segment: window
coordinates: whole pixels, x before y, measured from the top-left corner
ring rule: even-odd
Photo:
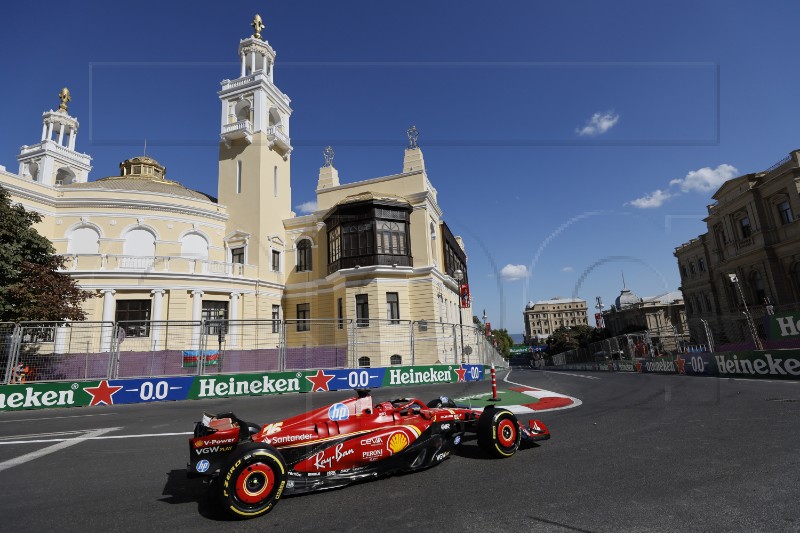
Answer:
[[[338,329],[343,329],[344,322],[343,313],[343,302],[342,298],[338,298],[337,301],[337,311],[338,325]]]
[[[297,271],[301,272],[306,271],[312,271],[312,250],[310,241],[307,239],[302,239],[297,245]]]
[[[681,276],[684,278],[687,277],[687,271],[685,265],[681,264],[680,267],[681,272]]]
[[[280,252],[276,250],[272,250],[272,256],[271,254],[272,262],[271,267],[273,272],[280,272],[280,258],[281,254]]]
[[[238,247],[231,249],[231,262],[237,264],[245,264],[245,247]]]
[[[691,274],[695,274],[696,272],[696,267],[694,261],[690,261],[689,266],[690,264],[690,270]]]
[[[369,327],[369,312],[368,295],[360,294],[362,295],[356,295],[356,309],[357,327]]]
[[[378,248],[377,253],[391,255],[406,255],[406,236],[405,223],[400,223],[392,221],[382,221],[377,221],[377,246]]]
[[[342,253],[344,257],[352,257],[372,255],[374,250],[374,232],[372,222],[361,223],[345,225],[342,230],[343,234],[342,244]]]
[[[281,306],[273,304],[272,307],[272,333],[279,333],[280,329],[280,314]]]
[[[760,273],[757,271],[752,274],[751,279],[756,304],[760,304],[764,303],[766,295],[763,278]]]
[[[746,216],[740,219],[739,218],[739,222],[741,233],[743,238],[749,238],[751,235],[751,228],[750,224],[749,217]]]
[[[236,193],[239,194],[242,192],[242,162],[237,160],[236,173]]]
[[[340,239],[341,231],[341,226],[337,226],[328,233],[328,239],[329,261],[332,263],[339,260],[341,256],[341,243]]]
[[[201,317],[203,321],[207,322],[204,333],[208,335],[215,335],[227,332],[227,324],[222,321],[227,321],[228,315],[228,302],[222,301],[202,301],[202,312]]]
[[[296,309],[296,314],[297,322],[296,331],[300,332],[303,331],[310,331],[310,304],[306,303],[301,304],[297,304]]]
[[[390,324],[399,324],[400,320],[399,302],[399,298],[398,293],[394,292],[386,292],[387,304],[387,318],[391,321]]]
[[[706,267],[704,258],[699,258],[698,261],[699,270],[702,272],[704,272],[706,271]]]
[[[393,365],[402,365],[402,358],[399,354],[395,354],[390,357],[390,364]]]
[[[780,203],[777,206],[778,211],[780,220],[782,224],[788,224],[792,222],[794,217],[788,200]]]
[[[710,299],[707,293],[703,293],[703,298],[705,302],[705,304],[706,310],[710,312],[713,311],[712,304]]]
[[[369,368],[370,366],[370,358],[365,356],[358,358],[358,366],[361,368]]]
[[[120,326],[124,329],[126,337],[148,337],[150,324],[151,300],[117,300],[115,318],[116,322],[121,322]]]

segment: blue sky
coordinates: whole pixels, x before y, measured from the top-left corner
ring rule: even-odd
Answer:
[[[278,52],[274,82],[292,98],[292,188],[295,207],[313,200],[323,146],[333,145],[342,183],[401,172],[406,128],[416,124],[430,179],[438,191],[446,223],[466,241],[475,314],[486,312],[493,326],[521,333],[524,303],[559,296],[585,298],[592,309],[596,295],[609,305],[621,290],[623,271],[628,288],[643,297],[675,290],[680,282],[673,249],[706,230],[702,221],[714,190],[727,178],[765,169],[798,147],[797,44],[790,22],[800,20],[800,5],[790,1],[508,1],[491,4],[471,1],[401,2],[347,1],[331,2],[44,2],[4,6],[4,31],[0,33],[3,115],[0,131],[0,164],[16,172],[18,147],[40,140],[42,111],[57,108],[60,87],[69,86],[73,99],[68,110],[81,122],[77,149],[94,157],[90,180],[118,174],[118,162],[142,152],[145,137],[149,154],[168,167],[168,178],[216,196],[219,80],[238,77],[237,41],[249,35],[252,15],[259,11],[267,25],[263,35]]]

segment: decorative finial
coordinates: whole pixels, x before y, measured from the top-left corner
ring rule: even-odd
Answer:
[[[259,14],[256,14],[251,25],[255,29],[255,33],[251,36],[257,39],[261,39],[261,31],[265,26],[263,23],[262,19]]]
[[[326,146],[323,151],[323,155],[325,162],[325,167],[331,167],[335,153],[331,146]]]
[[[58,95],[61,101],[58,111],[62,112],[67,113],[67,104],[71,99],[70,93],[68,88],[64,86]]]
[[[414,149],[418,148],[417,140],[419,136],[419,133],[414,124],[407,130],[407,134],[409,141],[408,149]]]

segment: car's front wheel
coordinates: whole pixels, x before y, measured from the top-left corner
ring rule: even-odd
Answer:
[[[517,450],[520,444],[522,436],[516,416],[510,410],[489,406],[482,412],[477,424],[477,435],[478,445],[488,454],[494,457],[503,458],[512,456]]]
[[[255,517],[269,512],[280,498],[285,487],[287,476],[286,464],[280,453],[272,446],[262,443],[244,443],[234,452],[220,471],[220,478],[217,488],[222,505],[229,514],[235,517],[246,518]]]

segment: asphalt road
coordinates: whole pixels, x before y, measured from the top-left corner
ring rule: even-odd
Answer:
[[[231,410],[244,419],[268,423],[351,395],[346,392],[0,413],[0,531],[136,531],[140,530],[231,531],[494,531],[800,531],[800,476],[797,447],[800,436],[800,383],[583,372],[559,373],[514,369],[509,381],[579,397],[582,406],[536,415],[549,425],[553,438],[503,461],[485,458],[471,439],[444,463],[423,472],[386,478],[328,492],[283,498],[270,514],[250,521],[228,522],[208,500],[203,481],[186,479],[187,435],[202,413]],[[486,390],[488,382],[373,390],[376,400],[415,395],[426,401],[443,393],[455,397]],[[500,388],[511,386],[500,379]]]

